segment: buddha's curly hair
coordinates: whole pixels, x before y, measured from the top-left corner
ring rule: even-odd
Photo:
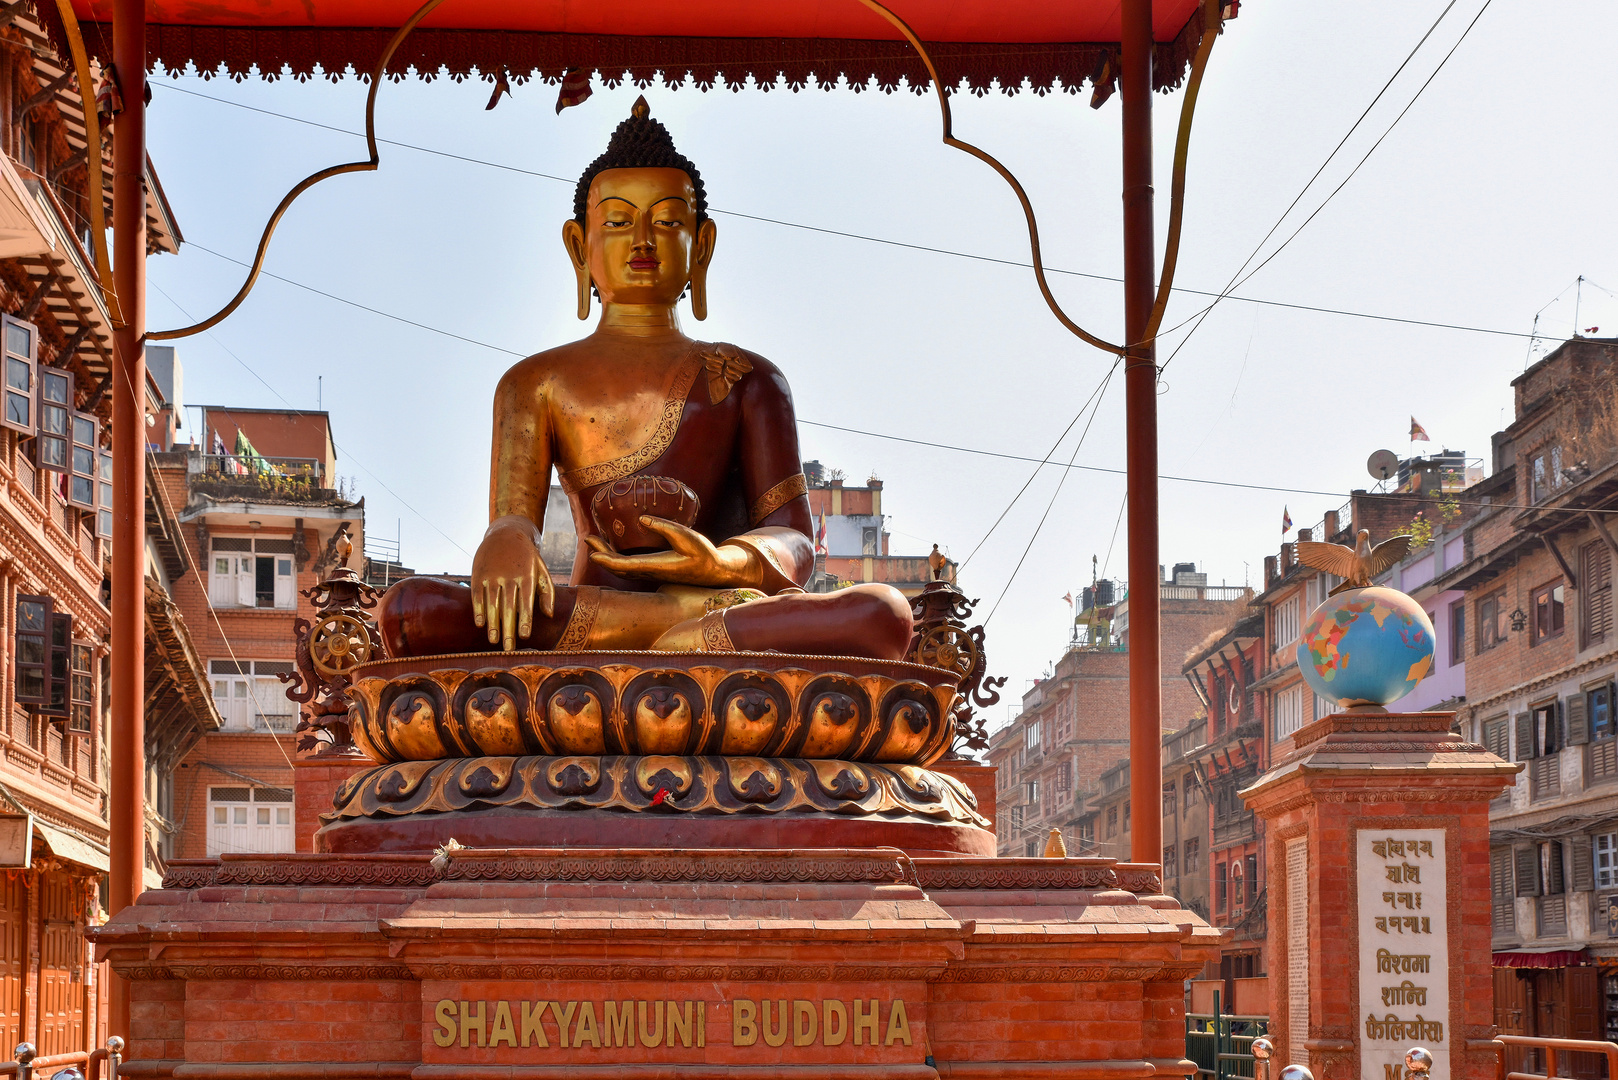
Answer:
[[[660,122],[650,118],[648,105],[643,95],[635,103],[631,116],[617,126],[606,150],[586,168],[577,185],[575,196],[575,220],[582,225],[586,222],[589,189],[595,177],[602,171],[618,168],[671,168],[683,170],[690,177],[695,195],[694,208],[698,225],[707,220],[705,189],[700,174],[692,162],[677,151],[667,130]]]

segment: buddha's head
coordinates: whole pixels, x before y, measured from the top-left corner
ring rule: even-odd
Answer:
[[[651,118],[644,96],[634,104],[631,117],[618,125],[605,152],[587,167],[576,188],[574,217],[563,225],[563,240],[578,279],[578,318],[588,319],[592,285],[604,304],[673,306],[690,286],[693,313],[698,320],[706,317],[705,275],[714,250],[716,228],[706,211],[705,193],[698,169],[676,150],[665,126]]]

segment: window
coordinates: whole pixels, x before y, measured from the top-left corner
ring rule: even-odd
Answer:
[[[97,507],[98,458],[99,448],[99,422],[92,413],[73,412],[70,425],[71,437],[68,489],[68,503],[85,511],[94,511]]]
[[[872,527],[862,528],[862,556],[875,556],[880,554],[879,547],[879,529]]]
[[[1059,800],[1065,800],[1071,797],[1073,776],[1071,762],[1063,762],[1058,767],[1056,774],[1056,795]]]
[[[36,434],[35,415],[37,328],[32,324],[6,316],[0,316],[0,328],[3,332],[3,357],[5,367],[4,408],[0,415],[0,424],[29,438]]]
[[[1183,781],[1183,797],[1182,801],[1185,813],[1189,814],[1190,810],[1197,800],[1199,792],[1193,776],[1188,773]]]
[[[1481,740],[1487,751],[1503,759],[1510,760],[1508,741],[1508,719],[1505,715],[1483,721]]]
[[[38,424],[36,448],[36,463],[40,468],[60,472],[67,472],[69,468],[70,419],[74,403],[72,372],[41,365],[38,369]]]
[[[209,597],[213,607],[246,607],[290,609],[296,605],[292,539],[276,538],[216,537],[211,542]]]
[[[1531,501],[1536,503],[1548,497],[1565,483],[1562,473],[1562,455],[1560,446],[1549,446],[1533,454],[1530,459],[1530,491]]]
[[[1215,912],[1225,912],[1227,905],[1227,890],[1228,886],[1227,869],[1227,863],[1221,862],[1216,864],[1214,872]]]
[[[1123,826],[1124,831],[1127,832],[1130,830],[1131,818],[1131,803],[1127,800],[1124,805]]]
[[[1299,633],[1299,597],[1295,595],[1275,606],[1273,617],[1273,626],[1274,648],[1278,649],[1295,641]]]
[[[1618,833],[1596,834],[1593,839],[1596,888],[1605,888],[1618,887]]]
[[[69,697],[70,712],[68,729],[72,734],[89,735],[94,731],[95,675],[95,660],[92,646],[88,643],[76,641],[71,645],[71,681]]]
[[[1491,851],[1490,862],[1492,929],[1496,934],[1515,934],[1514,896],[1512,850],[1503,848]]]
[[[1162,814],[1165,820],[1172,819],[1176,813],[1176,804],[1177,786],[1173,781],[1162,786]]]
[[[1040,854],[1038,840],[1028,840],[1024,846],[1024,856],[1030,858],[1039,857]]]
[[[98,470],[97,535],[104,540],[110,540],[112,535],[113,519],[113,478],[112,473],[113,457],[109,452],[98,453]]]
[[[1533,734],[1538,740],[1536,756],[1551,755],[1561,750],[1565,744],[1565,738],[1560,721],[1558,703],[1553,701],[1536,707],[1532,711]]]
[[[1314,698],[1314,718],[1318,720],[1339,712],[1340,708],[1336,701],[1316,694]]]
[[[1502,588],[1478,601],[1476,626],[1477,634],[1477,652],[1480,654],[1496,646],[1506,639],[1508,619],[1506,601],[1506,590]]]
[[[281,673],[291,673],[295,666],[289,661],[237,661],[216,659],[210,662],[214,700],[227,729],[291,731],[298,720],[296,707],[284,694],[285,687],[277,677]]]
[[[1612,595],[1611,552],[1604,540],[1598,539],[1584,545],[1582,551],[1581,606],[1581,649],[1603,643],[1612,629]]]
[[[15,700],[22,704],[43,705],[49,703],[49,642],[52,608],[51,598],[43,596],[19,595],[17,602],[16,625]]]
[[[1449,608],[1450,628],[1450,667],[1464,663],[1466,652],[1466,604],[1464,599],[1453,602]]]
[[[1118,809],[1116,805],[1108,808],[1107,815],[1106,836],[1110,839],[1116,836],[1118,827]]]
[[[291,852],[296,849],[293,825],[293,792],[287,788],[211,787],[208,793],[208,830],[207,856],[212,859],[225,852],[272,853]]]
[[[1609,683],[1585,691],[1585,702],[1589,736],[1590,740],[1586,768],[1586,777],[1589,782],[1618,778],[1618,739],[1613,738],[1618,728],[1613,711],[1614,686]]]
[[[1275,707],[1274,727],[1276,740],[1288,738],[1302,726],[1302,685],[1296,685],[1277,692],[1274,697]]]
[[[1199,850],[1200,844],[1198,838],[1192,838],[1184,842],[1183,847],[1184,856],[1182,862],[1184,872],[1189,873],[1196,871],[1199,867]]]
[[[1228,892],[1231,909],[1240,909],[1244,904],[1244,880],[1242,863],[1239,858],[1229,863],[1229,885]]]
[[[1020,806],[1016,806],[1011,809],[1011,822],[1014,830],[1021,828],[1024,822],[1024,808]]]
[[[1164,848],[1162,854],[1162,866],[1164,878],[1178,877],[1177,860],[1177,848],[1171,845]]]
[[[1565,617],[1564,585],[1560,582],[1541,587],[1533,593],[1532,645],[1536,645],[1541,641],[1560,636],[1564,629]]]
[[[1035,751],[1041,746],[1041,724],[1037,723],[1030,723],[1025,729],[1025,742],[1026,748],[1030,751]]]

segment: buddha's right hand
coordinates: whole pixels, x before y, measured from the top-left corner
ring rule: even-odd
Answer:
[[[536,598],[541,612],[549,618],[554,612],[554,587],[540,553],[540,530],[532,521],[519,515],[508,515],[491,523],[474,557],[471,578],[474,620],[477,626],[486,628],[489,642],[507,651],[515,649],[517,639],[530,637]]]

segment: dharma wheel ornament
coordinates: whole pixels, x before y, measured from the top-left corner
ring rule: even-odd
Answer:
[[[357,666],[380,655],[382,646],[380,633],[368,611],[378,602],[378,592],[346,565],[352,553],[352,543],[344,532],[337,539],[338,566],[329,577],[302,593],[319,609],[314,622],[299,617],[294,623],[297,671],[278,676],[291,685],[285,696],[304,706],[298,727],[297,750],[322,755],[360,755],[354,743],[348,719],[352,675]]]
[[[998,688],[1004,685],[1007,677],[986,678],[985,630],[981,624],[967,629],[966,622],[979,600],[966,598],[953,582],[935,579],[911,602],[916,629],[907,657],[910,661],[946,670],[959,679],[958,695],[951,710],[955,731],[951,757],[963,750],[983,750],[988,748],[988,734],[984,720],[974,710],[999,703]]]

